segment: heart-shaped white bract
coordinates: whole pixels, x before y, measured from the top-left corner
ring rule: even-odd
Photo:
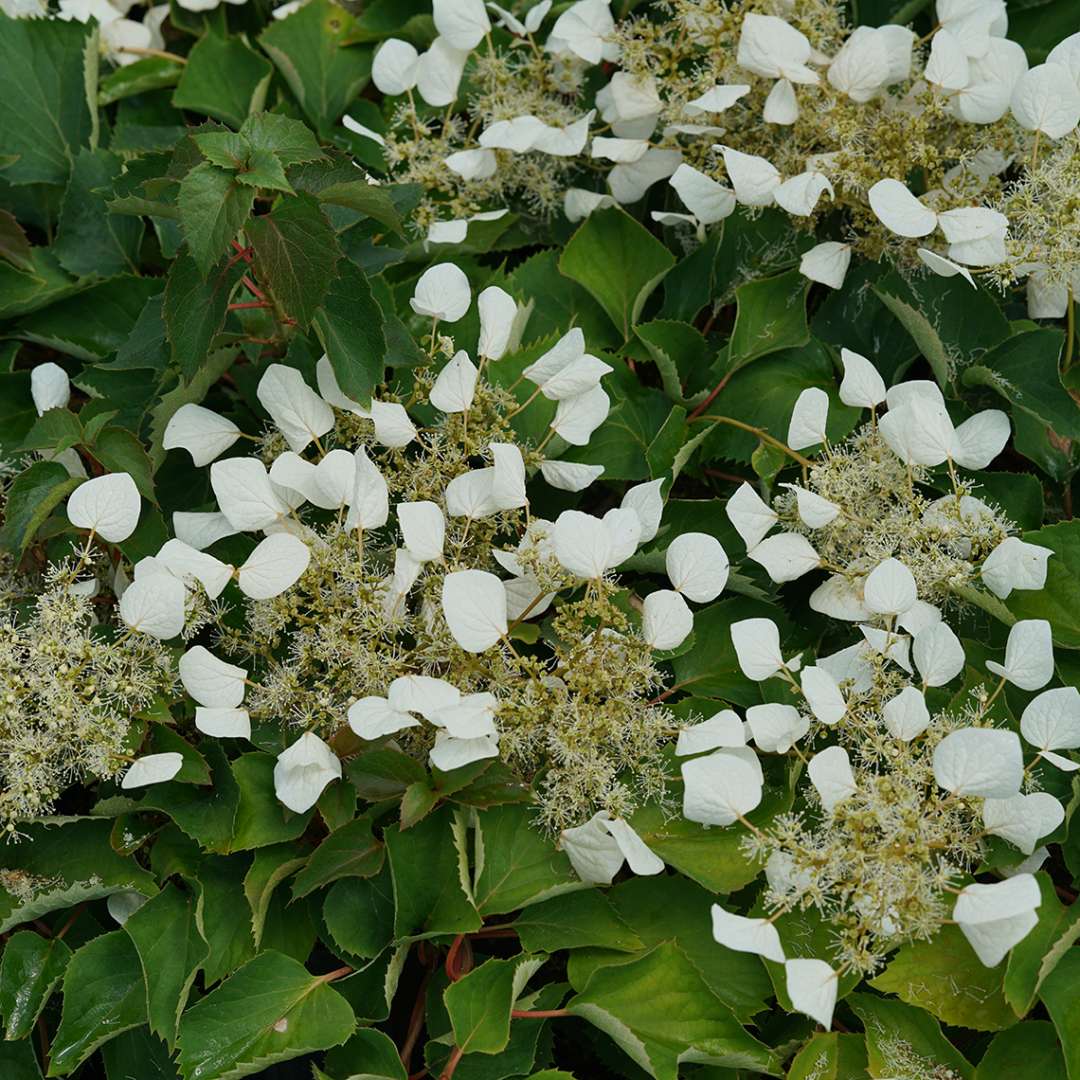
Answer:
[[[693,614],[680,593],[672,590],[657,590],[646,597],[643,604],[642,619],[642,636],[651,648],[662,652],[680,647],[693,630]]]
[[[235,534],[237,530],[224,515],[218,512],[188,512],[178,511],[173,513],[173,526],[177,541],[185,543],[196,550],[202,551],[219,540]]]
[[[467,277],[461,269],[452,263],[439,263],[426,270],[417,281],[410,304],[414,312],[441,321],[452,323],[462,318],[471,304],[471,290]]]
[[[995,967],[1015,945],[1022,941],[1038,921],[1037,910],[1041,903],[1041,894],[1038,883],[1032,874],[1020,874],[1002,881],[991,884],[973,883],[961,890],[953,909],[953,916],[981,962],[988,967]]]
[[[297,582],[309,565],[311,555],[308,546],[293,534],[281,532],[270,535],[260,542],[238,571],[238,583],[242,592],[251,599],[266,600],[281,594]]]
[[[821,558],[807,539],[799,533],[781,533],[765,538],[747,552],[748,557],[758,563],[765,569],[772,581],[779,584],[794,580],[821,566]]]
[[[839,722],[847,714],[847,703],[836,679],[822,667],[811,665],[803,669],[801,675],[801,687],[807,702],[816,719],[825,724],[831,726]]]
[[[987,669],[1023,690],[1033,691],[1045,686],[1053,675],[1054,665],[1051,629],[1048,621],[1041,619],[1020,620],[1012,626],[1007,641],[1004,665],[993,661],[986,661]]]
[[[120,618],[131,630],[163,640],[167,640],[179,634],[184,627],[185,615],[186,590],[182,582],[162,567],[162,571],[139,577],[128,586],[121,597],[118,606]]]
[[[947,684],[963,670],[965,655],[962,645],[956,635],[944,621],[936,621],[916,632],[913,639],[912,648],[913,659],[925,686],[941,686]]]
[[[203,587],[210,599],[216,599],[226,587],[235,572],[233,567],[177,539],[171,539],[164,544],[155,557],[160,562],[172,573],[190,587],[194,581],[198,581]]]
[[[1027,590],[1039,590],[1045,586],[1048,560],[1055,553],[1050,549],[1023,541],[1019,537],[1009,536],[999,543],[983,562],[980,573],[983,582],[997,597],[1006,599],[1014,589]]]
[[[445,519],[442,509],[434,503],[429,501],[399,503],[396,508],[403,539],[405,546],[417,561],[422,562],[437,560],[442,557],[445,532]]]
[[[188,403],[183,405],[170,417],[164,433],[162,445],[167,450],[182,448],[190,454],[193,464],[198,467],[207,465],[232,446],[241,437],[241,430],[231,421],[200,405]]]
[[[242,703],[245,695],[247,670],[221,660],[201,645],[191,647],[180,659],[178,666],[181,680],[188,693],[201,705],[210,708],[236,708]]]
[[[903,237],[916,238],[928,235],[937,227],[937,214],[917,199],[901,181],[894,179],[882,179],[869,188],[868,197],[871,209],[884,226],[895,234]]]
[[[378,528],[386,524],[389,514],[389,496],[387,483],[381,473],[368,456],[362,445],[354,453],[354,483],[349,512],[346,519],[346,527],[364,531]]]
[[[901,562],[894,558],[888,558],[879,563],[865,579],[863,589],[864,601],[869,609],[877,614],[895,616],[903,614],[916,602],[917,596],[915,580],[909,569]]]
[[[1021,734],[1027,742],[1038,749],[1042,757],[1058,767],[1070,771],[1076,770],[1080,765],[1053,751],[1073,749],[1080,747],[1080,692],[1073,685],[1044,691],[1031,700],[1022,713],[1020,727]]]
[[[796,742],[808,733],[810,721],[793,706],[784,704],[768,703],[749,707],[746,712],[746,719],[751,731],[755,744],[762,750],[769,753],[787,753]]]
[[[257,397],[285,438],[292,450],[298,453],[334,427],[334,416],[331,407],[307,385],[299,371],[281,364],[270,364],[264,373],[257,388]]]
[[[812,47],[806,36],[780,17],[750,12],[743,17],[737,55],[737,65],[765,78],[785,78],[794,83],[815,84],[819,81],[817,73],[807,66],[811,58]]]
[[[347,718],[350,727],[354,733],[366,740],[375,740],[398,732],[407,728],[419,726],[419,722],[409,711],[396,707],[386,698],[375,696],[368,696],[353,703],[348,710]]]
[[[698,603],[707,603],[719,596],[727,582],[729,567],[729,560],[720,542],[708,534],[692,532],[677,536],[668,547],[665,558],[666,571],[673,588],[688,599]]]
[[[953,795],[989,798],[1008,798],[1019,792],[1023,778],[1023,757],[1019,737],[1012,731],[982,728],[964,728],[952,732],[943,738],[933,752],[933,769],[936,782]]]
[[[852,259],[852,250],[849,244],[836,241],[825,241],[804,252],[800,259],[799,272],[811,281],[823,284],[833,289],[840,289],[843,285]]]
[[[435,38],[426,52],[419,56],[416,71],[416,87],[422,99],[429,105],[439,108],[449,105],[456,99],[461,80],[469,55],[469,51],[456,49],[440,36]]]
[[[251,723],[247,709],[219,707],[197,707],[195,711],[195,725],[198,730],[208,736],[220,738],[240,738],[251,739]]]
[[[135,482],[128,473],[110,473],[85,481],[77,487],[68,500],[67,515],[70,522],[78,528],[90,530],[110,543],[121,543],[133,534],[138,523],[141,507],[141,499]]]
[[[625,820],[614,819],[601,810],[583,825],[563,830],[561,834],[561,846],[581,880],[590,884],[610,884],[625,862],[634,874],[653,875],[663,871],[664,863],[645,844]]]
[[[183,767],[183,756],[177,752],[165,752],[146,755],[135,760],[128,769],[121,781],[120,787],[125,790],[166,782],[174,778]]]
[[[373,58],[371,75],[373,83],[380,92],[392,96],[397,96],[405,93],[415,87],[419,55],[413,45],[400,39],[390,38],[380,45]]]
[[[1080,88],[1068,68],[1061,64],[1049,62],[1035,66],[1019,77],[1013,90],[1010,105],[1013,116],[1020,125],[1028,130],[1042,133],[1052,139],[1060,139],[1075,130],[1080,120]]]
[[[1058,799],[1046,792],[1035,792],[1028,794],[1018,794],[1005,799],[985,799],[983,803],[983,819],[987,832],[1003,837],[1026,854],[1031,855],[1039,839],[1054,831],[1064,820],[1066,811]]]
[[[809,778],[820,798],[822,805],[827,812],[831,812],[839,803],[855,794],[858,790],[847,751],[838,746],[831,746],[814,755],[809,762],[807,770]]]
[[[579,492],[588,487],[604,473],[604,465],[590,465],[553,460],[546,460],[540,466],[541,475],[549,485],[557,489],[572,492]]]
[[[313,807],[328,784],[342,776],[341,762],[326,743],[311,731],[300,736],[293,744],[279,754],[273,772],[274,785],[276,797],[289,809],[297,813],[304,813]]]
[[[787,441],[789,446],[795,450],[803,449],[826,441],[826,426],[829,403],[828,394],[819,387],[806,387],[796,400],[790,420]]]
[[[479,372],[464,350],[459,350],[438,374],[428,399],[433,406],[448,414],[467,411],[471,407],[475,393]]]
[[[468,51],[474,49],[491,30],[491,25],[483,0],[432,0],[433,18],[436,30],[453,48]]]
[[[743,483],[729,499],[725,507],[725,512],[749,550],[757,546],[779,520],[776,512],[767,504],[760,497],[749,484]]]
[[[669,182],[685,205],[700,223],[707,225],[718,222],[729,216],[734,211],[736,204],[736,196],[732,191],[698,170],[686,164],[681,164],[671,177]]]
[[[908,742],[921,734],[929,726],[931,719],[924,695],[916,686],[906,686],[884,704],[882,713],[885,726],[895,738]]]
[[[514,337],[518,315],[517,303],[511,295],[498,286],[489,286],[480,293],[477,300],[480,320],[480,330],[477,351],[478,356],[492,360],[499,360],[507,351]],[[517,328],[517,337],[521,335],[521,328]]]
[[[678,757],[701,753],[720,748],[744,747],[746,741],[743,722],[733,710],[728,709],[715,714],[707,719],[680,731],[677,740],[675,752]]]
[[[827,1030],[831,1027],[838,989],[838,974],[824,961],[812,958],[798,958],[785,961],[785,982],[788,995],[794,1008],[815,1020]]]
[[[764,918],[749,918],[728,912],[718,904],[713,904],[711,910],[713,939],[718,943],[735,951],[751,953],[778,963],[784,963],[786,958],[778,933],[774,925]]]
[[[620,508],[632,510],[637,516],[640,524],[639,544],[644,544],[654,539],[659,529],[664,507],[662,491],[666,478],[662,478],[628,487],[620,503]]]
[[[39,416],[52,409],[67,409],[71,394],[69,377],[62,367],[52,362],[37,364],[31,371],[30,377],[31,387],[31,396],[36,410]]]
[[[459,646],[469,652],[480,653],[496,644],[507,632],[506,595],[501,581],[491,573],[478,570],[465,570],[448,573],[444,579],[442,591],[442,609],[452,635]]]
[[[252,531],[264,529],[282,519],[289,511],[289,507],[275,491],[263,462],[256,458],[230,458],[212,463],[210,473],[211,485],[220,509],[232,527],[238,531]]]
[[[683,762],[681,772],[684,781],[683,816],[688,820],[707,825],[728,826],[757,807],[761,802],[763,786],[762,770],[755,751],[746,747],[722,748],[712,753]]]
[[[780,644],[779,629],[772,620],[765,618],[753,618],[731,623],[730,631],[740,668],[745,676],[754,681],[760,681],[772,677],[785,666]]]

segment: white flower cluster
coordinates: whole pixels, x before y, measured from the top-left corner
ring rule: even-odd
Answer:
[[[329,511],[345,534],[355,536],[355,559],[362,563],[365,551],[385,550],[388,527],[401,533],[368,615],[392,637],[427,566],[442,579],[437,611],[422,599],[420,617],[429,627],[444,626],[456,646],[472,656],[496,649],[516,656],[508,637],[515,624],[545,614],[559,589],[599,589],[608,575],[658,533],[663,506],[662,479],[635,486],[602,518],[568,509],[553,522],[527,517],[515,549],[495,545],[486,554],[509,578],[460,562],[465,535],[476,523],[497,522],[501,536],[512,512],[528,510],[526,458],[514,442],[492,442],[480,450],[493,464],[457,470],[437,499],[391,502],[390,488],[377,463],[377,451],[401,454],[424,450],[438,429],[418,430],[403,403],[373,399],[366,407],[344,395],[325,356],[317,364],[318,394],[295,369],[271,363],[258,383],[257,396],[279,432],[264,441],[274,457],[220,456],[245,435],[232,421],[200,405],[182,405],[167,424],[163,446],[187,450],[196,466],[208,466],[218,510],[174,514],[175,537],[134,565],[130,583],[117,574],[118,616],[130,633],[167,641],[183,633],[195,598],[217,601],[231,580],[254,603],[283,596],[306,574],[323,526],[305,520],[305,506],[322,522]],[[466,693],[441,676],[411,674],[389,680],[383,693],[359,697],[341,718],[361,740],[375,741],[427,723],[435,730],[430,762],[444,771],[498,754],[501,685]],[[581,330],[572,330],[521,373],[536,388],[520,409],[539,397],[557,403],[547,438],[583,446],[608,413],[609,399],[599,383],[611,367],[586,351]],[[666,551],[671,588],[655,591],[644,600],[639,636],[648,650],[673,650],[690,635],[694,619],[687,602],[708,603],[725,587],[729,562],[719,542],[703,533],[679,536]],[[480,294],[479,369],[464,351],[455,351],[434,377],[427,399],[448,418],[458,416],[467,425],[484,364],[498,362],[520,334],[521,313],[511,296],[494,286]],[[179,676],[195,707],[195,726],[208,737],[251,738],[251,719],[244,703],[250,672],[195,644],[179,660]],[[86,552],[97,538],[115,544],[130,537],[140,517],[140,494],[128,473],[87,479],[71,495],[66,511],[73,526],[87,530]],[[335,753],[316,733],[308,730],[280,756],[274,782],[280,800],[295,811],[307,810],[342,769]],[[436,264],[419,278],[411,302],[415,313],[433,319],[432,348],[439,342],[438,325],[461,319],[472,305],[471,289],[463,273],[451,264]],[[545,457],[530,448],[529,465],[555,487],[577,492],[591,483],[603,469]],[[140,757],[123,778],[125,789],[172,779],[183,763],[178,753]],[[204,551],[216,541],[240,533],[263,534],[247,559],[236,568]],[[371,425],[350,450],[322,440],[341,441],[335,409]],[[48,370],[33,380],[42,407],[63,404]]]
[[[588,109],[579,102],[590,67],[629,63],[623,43],[648,21],[616,23],[606,0],[577,0],[554,19],[541,46],[536,38],[551,5],[536,4],[521,20],[482,0],[432,0],[437,38],[423,55],[401,39],[389,39],[376,52],[372,80],[389,97],[417,92],[432,107],[453,105],[472,51],[486,41],[485,63],[494,63],[489,9],[515,41],[565,68],[562,97],[581,111],[571,122],[554,125],[531,113],[504,115],[512,96],[494,94],[491,105],[481,105],[463,145],[445,156],[445,167],[464,181],[489,182],[514,159],[530,155],[581,159],[581,174],[603,172],[606,190],[571,187],[564,192],[564,212],[573,222],[604,206],[637,202],[657,182],[668,180],[688,212],[655,211],[652,217],[664,224],[688,223],[699,232],[729,216],[738,204],[751,208],[774,206],[805,220],[841,193],[860,230],[872,214],[890,235],[924,239],[940,228],[945,248],[919,247],[916,255],[936,275],[972,278],[970,269],[1005,264],[1008,217],[980,202],[996,198],[1002,176],[1029,141],[1033,167],[1041,140],[1061,141],[1080,124],[1080,32],[1057,45],[1042,64],[1029,68],[1023,48],[1006,37],[1007,21],[1004,0],[938,0],[936,26],[926,55],[912,30],[901,26],[842,28],[838,44],[830,27],[810,36],[793,24],[814,17],[789,4],[780,15],[740,9],[733,63],[721,60],[715,50],[730,46],[730,14],[723,5],[707,5],[691,15],[676,7],[668,17],[683,20],[679,42],[713,51],[698,67],[705,72],[711,64],[733,80],[707,87],[661,70],[654,75],[643,57],[611,75]],[[1009,121],[1000,138],[992,134],[947,175],[943,186],[915,197],[898,174],[856,178],[837,152],[847,138],[842,120],[826,126],[839,104],[886,111],[893,118],[986,128]],[[847,240],[827,240],[803,254],[800,270],[810,279],[838,289],[844,280],[854,249]],[[767,156],[738,149],[740,131],[763,131],[779,145],[790,131],[803,148],[801,164],[784,175]],[[433,222],[428,239],[444,243],[464,239],[467,220]],[[804,108],[819,116],[836,145],[816,131],[810,139],[796,127]],[[1045,290],[1046,262],[1029,260],[1013,270]],[[652,52],[660,69],[681,59]],[[374,133],[351,124],[352,129],[383,141]],[[799,155],[785,145],[787,164]]]

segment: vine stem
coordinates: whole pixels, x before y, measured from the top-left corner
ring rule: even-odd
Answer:
[[[455,1071],[465,1052],[460,1048],[455,1046],[440,1077],[440,1080],[451,1080]]]
[[[512,1019],[544,1019],[566,1017],[573,1015],[566,1009],[555,1009],[551,1010],[512,1010],[510,1014]]]
[[[811,461],[762,429],[730,417],[709,414],[705,414],[693,418],[692,422],[700,422],[705,421],[732,426],[752,434],[764,442],[783,452],[805,468],[812,466]]]

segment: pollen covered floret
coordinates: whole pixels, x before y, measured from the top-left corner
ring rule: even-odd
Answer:
[[[445,772],[496,756],[536,789],[541,823],[550,830],[573,829],[600,812],[619,824],[645,799],[663,797],[664,769],[659,752],[670,736],[670,718],[654,700],[663,687],[653,653],[678,648],[692,631],[692,605],[713,600],[727,581],[727,557],[712,537],[685,533],[668,549],[669,584],[635,605],[613,573],[660,528],[663,479],[632,487],[602,518],[570,509],[551,521],[530,514],[529,480],[574,492],[588,486],[603,469],[559,460],[567,446],[584,446],[609,411],[602,380],[611,366],[589,353],[581,329],[573,329],[530,363],[512,360],[526,316],[507,292],[492,286],[478,297],[480,329],[476,361],[441,329],[465,316],[474,298],[461,270],[446,262],[430,267],[417,281],[410,306],[432,325],[427,363],[411,372],[411,397],[398,401],[389,392],[363,404],[345,395],[326,356],[316,366],[317,393],[296,369],[271,363],[258,385],[258,396],[274,425],[259,438],[258,456],[221,456],[241,435],[233,425],[200,406],[183,406],[170,420],[164,440],[208,467],[218,509],[175,515],[176,538],[151,561],[166,565],[147,580],[179,579],[183,591],[219,595],[233,578],[245,598],[243,620],[218,614],[209,633],[182,656],[179,674],[196,705],[194,723],[207,736],[248,738],[254,724],[280,723],[293,741],[281,760],[279,797],[294,809],[310,807],[338,774],[338,757],[388,745],[424,759]],[[248,559],[235,569],[201,550],[225,535],[263,534]],[[510,420],[529,409],[547,411],[547,432],[533,445],[518,439]]]
[[[955,686],[969,661],[946,616],[960,604],[995,605],[1014,590],[1043,588],[1050,550],[1019,540],[1006,516],[978,498],[977,480],[960,480],[958,466],[973,474],[991,464],[1009,437],[1008,420],[990,410],[954,427],[933,384],[902,383],[888,391],[866,359],[844,350],[843,401],[871,410],[870,421],[840,446],[830,446],[825,434],[827,402],[812,391],[796,403],[787,439],[792,450],[819,450],[803,462],[803,484],[784,484],[769,502],[745,484],[729,501],[726,512],[755,560],[777,584],[825,571],[809,602],[818,612],[855,625],[854,643],[813,660],[784,653],[777,624],[763,617],[735,622],[730,631],[740,669],[749,680],[781,684],[741,717],[730,709],[682,730],[676,749],[684,781],[684,816],[708,826],[743,826],[745,853],[764,864],[767,884],[760,900],[769,918],[747,919],[714,907],[716,940],[785,963],[789,994],[798,1009],[829,1025],[840,975],[873,973],[900,944],[932,938],[946,922],[956,922],[983,964],[994,967],[1035,924],[1041,894],[1030,870],[1041,861],[1037,846],[1064,822],[1064,806],[1039,786],[1047,770],[1080,768],[1064,750],[1080,748],[1080,696],[1074,687],[1046,688],[1055,675],[1050,624],[1041,618],[1014,622],[1001,660],[987,660],[985,678],[942,709],[933,690]],[[800,761],[803,778],[794,808],[758,828],[745,817],[763,801],[762,755],[787,755]],[[830,961],[786,958],[775,929],[786,913],[812,909],[830,923],[834,943]],[[992,835],[1015,846],[1017,867],[1002,882],[975,883]],[[1019,734],[1003,725],[996,705],[1007,683],[1036,694],[1022,714]],[[932,484],[946,487],[944,496],[930,494]]]
[[[437,39],[422,55],[405,41],[390,39],[376,53],[372,78],[382,93],[400,101],[383,136],[345,119],[351,129],[382,142],[393,179],[419,183],[427,194],[416,219],[432,243],[464,241],[472,224],[518,210],[546,217],[559,207],[571,222],[613,204],[634,204],[661,184],[670,187],[670,206],[651,213],[654,221],[698,237],[742,206],[751,214],[776,207],[809,234],[828,214],[836,227],[800,256],[803,275],[835,289],[842,285],[854,253],[875,260],[887,253],[900,268],[974,280],[972,272],[986,272],[1005,285],[1031,276],[1033,310],[1059,311],[1078,274],[1075,154],[1080,108],[1080,34],[1060,42],[1043,63],[1030,68],[1022,46],[1010,40],[1000,0],[937,4],[937,23],[927,45],[904,26],[848,26],[845,5],[835,0],[810,0],[782,5],[753,0],[656,0],[617,21],[606,3],[580,0],[555,16],[544,2],[519,15],[500,11],[493,27],[486,10],[471,0],[432,0]],[[417,98],[446,113],[433,120],[417,111]],[[920,187],[912,191],[906,180],[917,173]]]

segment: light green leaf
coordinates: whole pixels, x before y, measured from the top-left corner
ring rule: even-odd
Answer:
[[[513,923],[524,950],[532,952],[554,952],[562,949],[592,947],[628,952],[644,950],[644,944],[635,932],[619,915],[604,894],[594,889],[559,896],[531,905]]]
[[[194,260],[204,277],[224,254],[229,243],[246,223],[253,204],[255,190],[236,183],[231,173],[205,161],[193,169],[181,181],[178,200],[181,227]]]
[[[227,1080],[260,1073],[273,1064],[343,1043],[355,1029],[354,1013],[346,1000],[321,977],[310,975],[300,963],[278,952],[263,952],[184,1013],[180,1023],[179,1062],[185,1080]]]
[[[1080,979],[1080,949],[1068,948],[1039,990],[1039,998],[1047,1008],[1061,1043],[1066,1065],[1066,1075],[1071,1078],[1080,1075],[1080,996],[1077,992],[1077,986]]]
[[[345,207],[364,214],[396,232],[400,232],[403,226],[402,218],[392,198],[382,185],[373,185],[364,180],[355,180],[335,183],[321,189],[318,193],[318,201]]]
[[[455,1045],[465,1053],[498,1054],[507,1047],[510,1034],[510,1013],[515,997],[515,974],[525,958],[513,960],[489,959],[447,987],[443,996],[453,1029]]]
[[[727,373],[732,373],[761,357],[782,350],[805,345],[810,338],[806,314],[806,298],[810,282],[795,269],[774,277],[747,282],[736,289],[737,313],[728,349]]]
[[[864,1041],[862,1035],[825,1032],[814,1035],[792,1061],[787,1074],[787,1080],[865,1080],[869,1075],[866,1070],[867,1058]]]
[[[197,924],[195,899],[171,883],[128,918],[123,928],[134,944],[141,964],[146,988],[147,1014],[150,1030],[163,1038],[170,1048],[174,1046],[180,1016],[187,1002],[195,977],[210,952]]]
[[[131,96],[175,86],[183,74],[184,65],[177,60],[155,56],[140,59],[131,64],[116,68],[101,79],[97,105],[103,107]]]
[[[310,129],[301,121],[273,112],[260,112],[251,115],[244,123],[241,132],[253,149],[271,153],[283,167],[320,160],[325,157]]]
[[[251,926],[256,949],[261,945],[264,926],[271,899],[276,887],[304,864],[306,858],[292,844],[283,844],[259,849],[244,880],[244,892],[251,910]]]
[[[22,1039],[31,1033],[38,1016],[63,976],[72,953],[64,941],[55,937],[47,938],[31,931],[19,931],[10,937],[3,949],[3,956],[0,962],[0,1013],[4,1021],[4,1037],[8,1040]]]
[[[222,37],[211,29],[193,47],[172,100],[175,107],[206,115],[238,129],[249,114],[260,110],[263,106],[273,69],[266,59],[252,50],[243,37]]]
[[[986,1050],[975,1072],[975,1080],[1050,1080],[1068,1075],[1065,1062],[1052,1025],[1045,1021],[1036,1020],[1023,1023],[997,1035]]]
[[[299,898],[323,886],[345,877],[367,878],[377,874],[383,865],[385,850],[383,844],[373,836],[371,818],[362,815],[332,832],[307,859],[303,869],[297,874],[292,886],[292,896]]]
[[[582,285],[602,306],[622,336],[623,341],[628,340],[648,298],[677,260],[664,245],[623,210],[613,206],[591,214],[568,242],[559,260],[560,272]]]
[[[146,998],[139,958],[130,938],[120,929],[93,939],[74,953],[67,967],[63,982],[63,1007],[61,1021],[50,1048],[49,1077],[64,1076],[71,1072],[99,1046],[119,1034],[147,1022]]]
[[[669,942],[660,944],[639,959],[632,962],[600,968],[567,1006],[570,1012],[584,1018],[611,1037],[640,1067],[657,1080],[677,1080],[680,1062],[691,1062],[760,1071],[774,1076],[780,1074],[779,1061],[771,1049],[754,1038],[738,1022],[727,1006],[711,992],[695,967],[678,947]]]

